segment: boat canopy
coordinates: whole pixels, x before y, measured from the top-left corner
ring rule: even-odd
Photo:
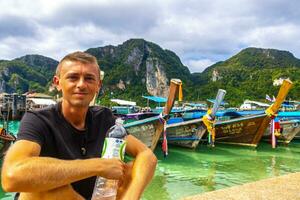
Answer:
[[[125,105],[130,106],[136,106],[136,102],[129,101],[125,100],[117,99],[111,99],[110,101],[117,103],[117,104],[127,106]]]
[[[184,105],[188,106],[197,107],[207,107],[207,105],[206,104],[198,103],[185,103]]]
[[[256,101],[246,100],[245,99],[244,103],[253,104],[257,105],[261,107],[268,107],[271,105],[269,104]]]
[[[167,100],[167,98],[156,96],[142,96],[142,97],[155,102],[158,103],[165,103]]]

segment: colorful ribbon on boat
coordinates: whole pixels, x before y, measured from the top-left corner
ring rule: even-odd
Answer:
[[[278,138],[281,134],[280,131],[281,127],[280,129],[280,123],[278,119],[276,118],[275,118],[271,120],[270,124],[271,140],[272,148],[276,148],[277,144],[277,136]]]
[[[279,137],[281,135],[280,131],[281,129],[279,120],[276,118],[274,120],[274,132],[276,137]]]
[[[267,115],[268,116],[272,119],[273,119],[278,115],[271,109],[272,105],[270,107],[265,110],[265,112]]]
[[[182,101],[183,97],[182,87],[182,83],[181,81],[179,85],[179,89],[178,100],[181,101]]]
[[[165,119],[163,117],[162,112],[159,116],[159,119],[160,121],[163,125],[163,137],[162,146],[162,150],[165,158],[168,154],[168,144],[167,139],[166,124],[167,124]]]
[[[274,120],[273,118],[270,122],[270,128],[271,138],[271,142],[272,148],[276,148],[276,143],[277,143],[274,130],[275,130]]]
[[[208,139],[209,145],[210,143],[213,147],[214,146],[215,138],[215,130],[214,125],[215,121],[210,115],[212,111],[210,110],[212,109],[208,109],[207,114],[203,116],[202,120],[208,131]]]

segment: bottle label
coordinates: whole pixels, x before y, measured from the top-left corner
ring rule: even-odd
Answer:
[[[118,158],[122,160],[124,160],[125,150],[126,145],[126,141],[124,139],[114,138],[105,138],[102,154],[102,158]]]

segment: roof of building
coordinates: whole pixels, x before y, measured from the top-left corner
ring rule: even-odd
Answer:
[[[40,93],[31,93],[26,95],[28,96],[26,97],[31,98],[41,98],[48,99],[52,99],[53,97],[46,94]]]
[[[56,104],[56,101],[55,101],[51,99],[37,98],[29,98],[27,99],[33,101],[34,104],[41,105],[49,105]]]
[[[117,99],[111,99],[110,101],[114,102],[120,105],[121,105],[136,106],[136,102],[129,101],[125,100]]]

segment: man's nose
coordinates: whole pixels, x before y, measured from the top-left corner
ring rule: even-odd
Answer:
[[[86,87],[86,83],[84,77],[82,77],[78,80],[77,85],[78,88],[82,88]]]

